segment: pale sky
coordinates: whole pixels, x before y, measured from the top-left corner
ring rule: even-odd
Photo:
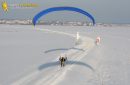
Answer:
[[[29,3],[35,3],[39,5],[39,7],[35,8],[22,8],[18,9],[18,8],[11,7],[7,13],[4,12],[0,6],[0,19],[31,19],[39,12],[45,9],[53,7],[62,6],[70,6],[79,8],[84,10],[88,12],[92,15],[94,16],[96,22],[111,23],[130,23],[130,0],[6,0],[8,3],[9,4]],[[85,16],[80,14],[76,12],[64,11],[60,11],[62,12],[53,12],[41,18],[43,20],[52,20],[69,21],[89,21]]]

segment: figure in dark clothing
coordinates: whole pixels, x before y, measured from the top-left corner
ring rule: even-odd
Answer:
[[[66,59],[67,61],[67,57],[61,57],[61,55],[59,59],[61,66],[62,67],[66,66],[65,65]]]

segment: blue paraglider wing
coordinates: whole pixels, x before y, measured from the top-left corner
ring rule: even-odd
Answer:
[[[37,25],[36,24],[38,20],[38,19],[47,14],[51,12],[58,11],[64,11],[65,10],[70,11],[74,11],[82,14],[85,15],[91,19],[93,23],[93,26],[95,24],[95,20],[93,16],[87,12],[81,9],[74,7],[52,7],[54,8],[50,8],[42,11],[35,15],[32,22],[33,22],[33,25]]]

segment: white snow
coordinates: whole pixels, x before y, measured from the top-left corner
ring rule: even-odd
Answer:
[[[130,26],[116,26],[112,27],[106,26],[108,27],[98,26],[93,27],[79,26],[39,26],[41,25],[35,27],[27,25],[0,25],[0,84],[3,85],[129,85],[130,83],[129,78],[130,80],[130,44],[129,46],[130,40]],[[58,60],[59,56],[66,54],[68,58],[65,68],[60,68]],[[77,31],[80,33],[81,43],[77,45],[75,44]],[[101,42],[99,46],[95,45],[95,41],[97,36],[101,36]]]

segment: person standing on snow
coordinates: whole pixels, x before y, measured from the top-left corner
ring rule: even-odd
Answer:
[[[65,65],[65,63],[67,59],[67,57],[60,56],[59,60],[60,62],[61,67],[64,67]]]

